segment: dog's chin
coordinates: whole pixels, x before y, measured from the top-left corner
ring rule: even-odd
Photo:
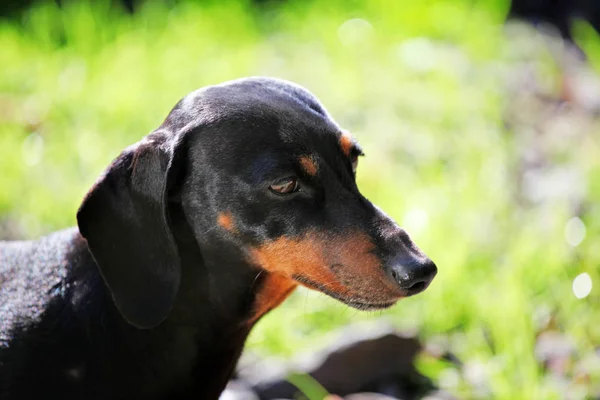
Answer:
[[[347,305],[356,309],[364,311],[370,311],[381,310],[386,309],[394,305],[397,301],[397,299],[395,300],[383,302],[367,302],[363,300],[358,301],[353,299],[344,299],[337,297],[331,296]]]
[[[353,295],[351,296],[339,294],[328,289],[327,287],[309,279],[303,276],[296,275],[292,277],[301,284],[307,287],[321,292],[349,306],[359,310],[367,311],[382,310],[393,306],[401,297],[390,298],[389,300],[371,300],[359,295]]]

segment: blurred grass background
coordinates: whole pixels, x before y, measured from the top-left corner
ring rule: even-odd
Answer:
[[[145,2],[133,16],[107,1],[66,1],[60,9],[53,3],[39,3],[24,11],[20,18],[0,21],[0,235],[5,238],[32,237],[75,224],[75,210],[97,176],[120,151],[159,125],[172,107],[185,94],[201,86],[249,75],[270,75],[296,81],[317,95],[341,125],[352,131],[366,150],[357,174],[362,192],[403,225],[423,250],[438,264],[439,274],[429,290],[384,312],[360,313],[317,293],[301,290],[257,325],[247,345],[252,351],[284,357],[312,351],[326,341],[328,332],[355,321],[383,320],[403,330],[415,332],[425,341],[454,353],[462,366],[425,354],[419,360],[418,368],[439,386],[462,398],[531,399],[600,398],[600,296],[596,286],[581,300],[574,295],[573,282],[580,273],[597,285],[600,280],[600,150],[596,112],[551,100],[558,97],[563,70],[553,55],[551,41],[525,26],[503,27],[509,3],[502,0],[465,0],[291,1],[271,4],[231,1]],[[595,66],[600,58],[598,39],[588,26],[579,24],[577,39]],[[543,355],[558,349],[559,355],[551,359]]]

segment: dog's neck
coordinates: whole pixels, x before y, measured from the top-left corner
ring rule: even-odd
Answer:
[[[213,252],[202,249],[188,229],[178,226],[175,230],[181,265],[181,284],[171,312],[165,321],[155,328],[146,330],[135,328],[123,319],[116,307],[83,238],[77,234],[74,240],[74,253],[68,259],[77,261],[70,275],[70,302],[74,311],[82,318],[81,322],[92,334],[98,353],[88,356],[74,348],[71,364],[89,370],[110,366],[110,370],[102,372],[106,377],[107,398],[114,394],[110,392],[115,387],[141,390],[149,396],[164,393],[180,398],[192,393],[196,398],[217,398],[229,380],[252,327],[263,314],[283,299],[294,288],[281,285],[280,279],[243,262],[243,258],[232,249],[217,249]],[[137,370],[135,382],[126,379],[131,368]],[[282,297],[279,289],[285,289]]]
[[[107,390],[114,386],[121,387],[126,383],[120,381],[119,374],[126,378],[128,369],[147,370],[152,383],[128,382],[129,387],[144,386],[144,391],[171,394],[185,398],[184,394],[193,393],[198,398],[218,398],[233,373],[247,337],[254,323],[252,309],[257,291],[261,286],[262,276],[242,264],[214,265],[207,266],[211,254],[199,256],[199,248],[181,243],[182,277],[180,289],[172,311],[165,321],[155,328],[146,330],[136,328],[128,324],[120,315],[99,275],[99,271],[91,258],[84,240],[80,236],[75,247],[83,267],[73,271],[71,276],[72,288],[78,288],[72,294],[73,299],[80,299],[85,303],[94,292],[94,297],[87,306],[89,311],[81,314],[87,319],[83,322],[92,329],[94,341],[106,343],[101,346],[110,350],[96,355],[91,359],[104,360],[102,364],[111,366],[109,374],[116,383],[107,382]],[[87,361],[74,355],[72,364],[85,366]],[[179,389],[175,394],[171,385],[176,382]],[[161,360],[160,365],[155,363],[145,364],[151,360]],[[97,368],[88,363],[86,368]],[[140,372],[137,377],[145,379]]]
[[[282,276],[271,274],[253,265],[248,260],[241,247],[233,241],[229,243],[218,236],[223,233],[212,228],[206,229],[204,234],[194,231],[179,202],[171,202],[169,208],[169,219],[178,249],[182,270],[181,285],[174,309],[171,313],[171,320],[191,324],[205,324],[207,316],[211,316],[214,326],[219,326],[218,330],[227,331],[238,329],[245,330],[250,329],[262,316],[282,302],[296,287],[296,282]]]
[[[180,207],[171,205],[170,211],[170,220],[181,263],[181,282],[174,306],[168,318],[169,322],[187,325],[204,326],[208,324],[220,334],[247,329],[245,321],[249,319],[256,291],[260,286],[260,271],[244,262],[244,258],[235,247],[227,248],[214,248],[196,238]]]
[[[181,282],[174,306],[168,318],[163,324],[163,329],[184,330],[188,329],[195,334],[195,341],[189,350],[197,354],[194,367],[193,376],[202,378],[204,398],[216,398],[232,375],[248,335],[260,316],[256,316],[257,301],[269,279],[267,274],[244,262],[234,247],[230,249],[219,248],[212,252],[200,245],[192,234],[190,228],[182,226],[183,220],[178,220],[179,225],[174,230],[181,261]]]

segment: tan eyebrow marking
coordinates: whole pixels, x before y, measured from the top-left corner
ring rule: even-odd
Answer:
[[[350,154],[351,149],[353,148],[354,144],[352,137],[349,132],[343,132],[339,140],[339,144],[343,152],[346,156],[349,156]]]
[[[313,157],[311,156],[301,156],[299,159],[301,165],[308,175],[312,176],[316,175],[318,170],[318,166]]]

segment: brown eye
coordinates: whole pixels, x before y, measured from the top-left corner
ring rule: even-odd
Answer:
[[[269,189],[273,192],[277,194],[290,194],[295,192],[299,190],[298,180],[294,177],[290,177],[277,182],[269,186]]]

